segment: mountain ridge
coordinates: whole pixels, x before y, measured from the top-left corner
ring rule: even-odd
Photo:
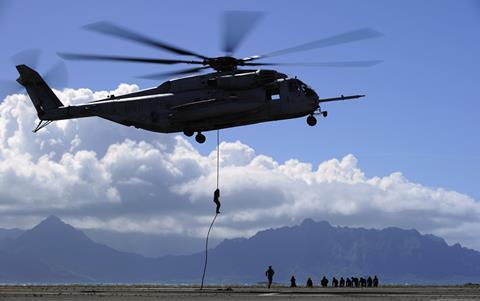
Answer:
[[[309,277],[317,280],[323,276],[379,275],[384,283],[453,283],[474,282],[480,278],[480,252],[465,248],[458,244],[450,246],[442,238],[429,234],[422,234],[414,229],[407,230],[391,227],[382,230],[333,226],[325,221],[315,222],[310,218],[297,225],[263,230],[249,238],[226,239],[209,251],[209,264],[206,278],[215,283],[255,283],[264,280],[264,271],[268,265],[274,265],[276,281],[287,283],[292,273],[300,280]],[[81,231],[65,223],[57,217],[50,216],[31,229],[26,231],[0,250],[0,266],[5,266],[0,273],[0,282],[71,283],[93,282],[98,283],[198,283],[203,265],[204,251],[188,255],[168,256],[149,258],[137,254],[119,251],[105,245],[96,243]]]

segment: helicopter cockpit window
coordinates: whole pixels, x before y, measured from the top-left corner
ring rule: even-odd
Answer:
[[[276,101],[280,100],[280,95],[278,94],[273,94],[272,96],[271,94],[271,99],[272,101]]]
[[[274,101],[276,101],[280,100],[280,92],[278,87],[274,87],[267,89],[267,99]]]
[[[307,85],[302,82],[300,82],[299,87],[299,89],[304,95],[309,96],[318,96],[314,90],[312,89]]]
[[[293,80],[289,81],[289,90],[292,92],[300,92],[304,93],[306,85],[302,82],[298,80],[294,79],[296,80]]]
[[[318,96],[314,90],[307,86],[305,88],[305,95],[308,96],[314,96],[318,97]]]

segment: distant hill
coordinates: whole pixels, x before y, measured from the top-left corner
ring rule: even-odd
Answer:
[[[264,271],[269,264],[276,270],[275,281],[286,283],[293,273],[301,284],[309,275],[316,282],[324,275],[329,276],[378,275],[383,283],[451,283],[480,282],[480,253],[457,245],[450,246],[442,239],[432,235],[422,235],[415,230],[405,230],[394,228],[379,230],[357,228],[335,227],[326,222],[316,222],[308,218],[300,225],[262,231],[250,238],[225,240],[209,252],[209,264],[206,277],[209,283],[254,283],[264,280]],[[146,282],[175,283],[199,283],[203,264],[204,253],[179,256],[167,256],[155,259],[131,253],[121,252],[93,241],[82,232],[66,224],[55,216],[51,216],[32,229],[24,232],[0,249],[0,282],[76,283],[81,282],[120,283]]]
[[[21,235],[24,231],[24,230],[13,228],[15,229],[1,229],[0,227],[0,240],[9,239],[14,239]]]
[[[142,255],[148,257],[158,257],[168,255],[186,255],[198,252],[204,249],[205,242],[203,238],[185,237],[178,234],[161,234],[149,233],[121,232],[99,229],[87,229],[82,231],[91,239],[95,242],[109,246],[117,250]],[[9,243],[26,231],[19,229],[4,229],[0,228],[0,250],[5,245]],[[211,238],[208,244],[213,247],[217,246],[222,241]]]
[[[198,252],[204,249],[205,245],[204,238],[185,237],[178,234],[162,234],[136,233],[132,232],[128,233],[96,229],[88,229],[83,231],[89,238],[98,243],[104,244],[121,251],[134,253],[148,257],[158,257],[168,255],[186,255]],[[209,245],[213,247],[217,246],[222,241],[210,238]]]
[[[71,277],[77,282],[131,282],[133,278],[137,281],[150,281],[158,277],[152,264],[154,260],[135,254],[117,251],[107,246],[93,242],[82,232],[65,223],[55,216],[50,216],[32,229],[23,233],[3,250],[7,254],[29,258],[32,262],[46,264],[54,274],[51,278],[60,279],[53,282],[69,282]],[[25,276],[35,282],[50,282],[49,278],[30,278],[29,266],[23,266],[22,269],[15,269],[17,273],[24,271]],[[70,275],[69,278],[62,278],[64,275]],[[1,280],[8,282],[8,275],[7,278]]]
[[[286,282],[293,273],[299,279],[305,279],[310,276],[317,280],[324,275],[329,276],[379,275],[384,282],[397,283],[459,283],[480,281],[480,252],[461,247],[458,243],[450,247],[442,238],[431,235],[422,235],[415,230],[404,230],[397,228],[388,228],[380,230],[340,227],[334,227],[326,222],[315,222],[308,218],[301,225],[261,231],[249,239],[240,239],[226,240],[211,252],[209,274],[218,281],[226,278],[251,281],[260,280],[267,265],[273,265],[276,271],[276,279]]]
[[[21,235],[24,231],[25,230],[17,229],[1,229],[0,227],[0,250],[1,250],[6,246],[8,245],[14,240]]]

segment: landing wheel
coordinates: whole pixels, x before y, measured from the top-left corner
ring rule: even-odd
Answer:
[[[186,129],[183,131],[184,135],[187,135],[185,136],[190,137],[194,135],[194,131],[190,129]]]
[[[307,124],[310,126],[315,126],[317,123],[317,119],[312,115],[311,115],[307,117]]]
[[[205,142],[206,141],[206,137],[200,132],[195,136],[195,140],[199,143],[201,144]]]
[[[328,116],[328,112],[326,111],[322,111],[322,116],[326,118]]]

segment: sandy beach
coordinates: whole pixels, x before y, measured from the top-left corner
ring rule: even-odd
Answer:
[[[245,287],[209,286],[201,290],[197,287],[189,286],[124,285],[52,285],[46,286],[34,285],[2,285],[0,289],[0,300],[106,300],[222,300],[226,299],[245,300],[283,299],[308,300],[316,299],[333,300],[354,300],[358,299],[365,300],[480,300],[480,286],[421,286],[366,288],[361,289],[333,288],[298,288],[276,287],[269,289],[258,287]]]

